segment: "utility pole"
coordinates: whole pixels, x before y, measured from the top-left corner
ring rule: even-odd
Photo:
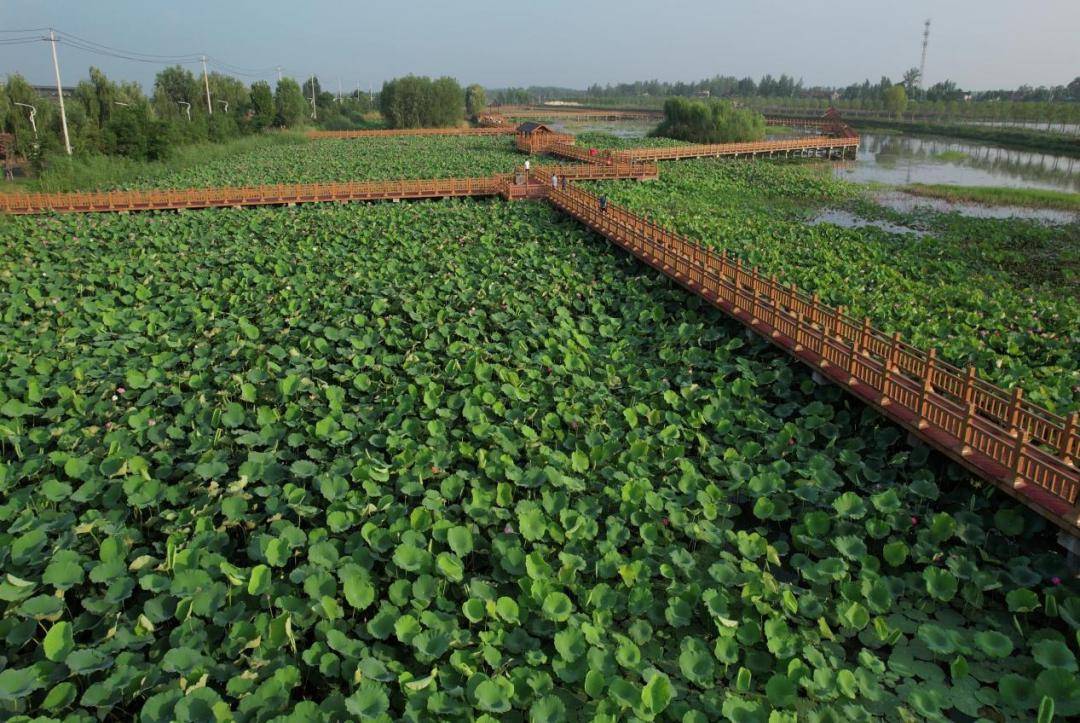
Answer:
[[[277,73],[277,77],[278,83],[280,83],[282,79],[282,67],[277,65],[276,69]]]
[[[50,35],[49,39],[52,47],[52,53],[59,103],[61,114],[62,128],[66,152],[70,156],[72,152],[69,135],[65,108],[63,91],[58,63],[55,32],[50,29]]]
[[[342,98],[342,91],[340,75],[337,80],[338,84],[338,88],[337,101],[340,105]]]
[[[311,80],[311,89],[312,119],[317,121],[317,109],[316,100],[315,81],[315,77],[312,73]]]
[[[202,65],[204,73],[204,82],[208,112],[209,115],[213,115],[213,110],[208,80],[207,67],[207,60],[205,55],[201,57]]]
[[[922,92],[925,72],[925,65],[931,21],[929,17],[925,22],[922,47],[922,51],[918,84],[919,90]]]

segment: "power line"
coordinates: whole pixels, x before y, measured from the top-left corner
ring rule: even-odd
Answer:
[[[69,32],[63,31],[56,31],[61,39],[73,40],[85,45],[97,48],[101,50],[129,56],[135,56],[149,59],[170,60],[175,60],[189,59],[199,60],[200,54],[196,53],[186,54],[153,54],[127,50],[115,47],[85,38]]]
[[[98,42],[69,32],[47,28],[29,28],[17,30],[0,30],[0,33],[9,34],[40,32],[55,32],[57,41],[62,42],[70,48],[94,55],[152,65],[193,65],[201,62],[204,58],[213,65],[226,73],[251,78],[264,78],[279,72],[281,66],[271,66],[252,68],[232,64],[211,56],[199,53],[173,54],[156,54],[129,50]],[[38,36],[27,36],[10,38],[0,37],[0,46],[12,46],[39,42],[49,39]]]

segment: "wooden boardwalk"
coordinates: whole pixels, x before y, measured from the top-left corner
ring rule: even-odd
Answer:
[[[611,205],[601,213],[597,197],[576,188],[550,191],[546,196],[552,204],[705,299],[943,453],[1071,533],[1077,534],[1080,517],[1080,473],[1074,463],[1080,451],[1080,433],[1075,412],[1066,419],[1025,401],[1019,389],[1007,391],[978,378],[973,369],[960,370],[939,360],[933,350],[926,353],[872,327],[867,319],[857,320],[805,293],[742,266],[738,260],[708,250],[623,209]]]
[[[579,147],[560,139],[547,145],[536,141],[530,144],[532,152],[549,154],[568,159],[588,163],[629,163],[709,157],[804,157],[808,156],[832,158],[854,157],[859,145],[859,137],[833,137],[821,135],[794,139],[718,144],[695,144],[650,148],[639,148],[615,151],[604,150],[592,155],[590,150]]]
[[[0,194],[0,213],[15,214],[122,212],[304,204],[308,203],[349,202],[479,196],[523,197],[510,190],[517,180],[515,174],[505,173],[487,177],[270,185],[197,189],[174,189],[43,194]],[[534,178],[543,178],[549,186],[551,175],[576,180],[648,180],[658,177],[657,165],[625,162],[612,165],[546,165],[533,168]],[[523,183],[525,177],[522,171],[519,175]]]
[[[510,135],[515,134],[515,128],[511,126],[496,126],[490,127],[430,128],[402,129],[380,129],[358,130],[326,131],[310,130],[305,134],[307,138],[315,140],[324,139],[350,139],[422,136],[477,136]]]
[[[222,188],[41,194],[0,194],[0,212],[15,214],[114,212],[301,204],[308,203],[386,200],[498,195],[509,180],[509,174],[491,177],[301,184],[285,184]]]

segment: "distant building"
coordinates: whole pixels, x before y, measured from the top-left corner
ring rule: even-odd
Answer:
[[[31,85],[32,90],[40,96],[45,98],[54,99],[58,98],[57,90],[55,85]],[[67,98],[73,95],[75,88],[70,86],[62,88],[64,97]]]

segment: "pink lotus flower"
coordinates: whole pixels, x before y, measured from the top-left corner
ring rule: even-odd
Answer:
[[[513,534],[514,530],[511,524],[507,523],[504,528],[504,533],[507,534]]]
[[[116,392],[121,395],[125,394],[126,390],[124,386],[118,386]]]
[[[156,420],[155,420],[151,418],[151,419],[148,420],[147,424],[150,428],[156,425]]]
[[[1062,580],[1059,576],[1055,576],[1051,578],[1051,582],[1054,586],[1058,586],[1062,584]]]
[[[912,516],[911,519],[911,523],[913,526],[918,524],[919,520],[917,516]]]
[[[663,526],[669,526],[670,524],[669,518],[665,517],[663,518],[662,518],[661,522]]]

